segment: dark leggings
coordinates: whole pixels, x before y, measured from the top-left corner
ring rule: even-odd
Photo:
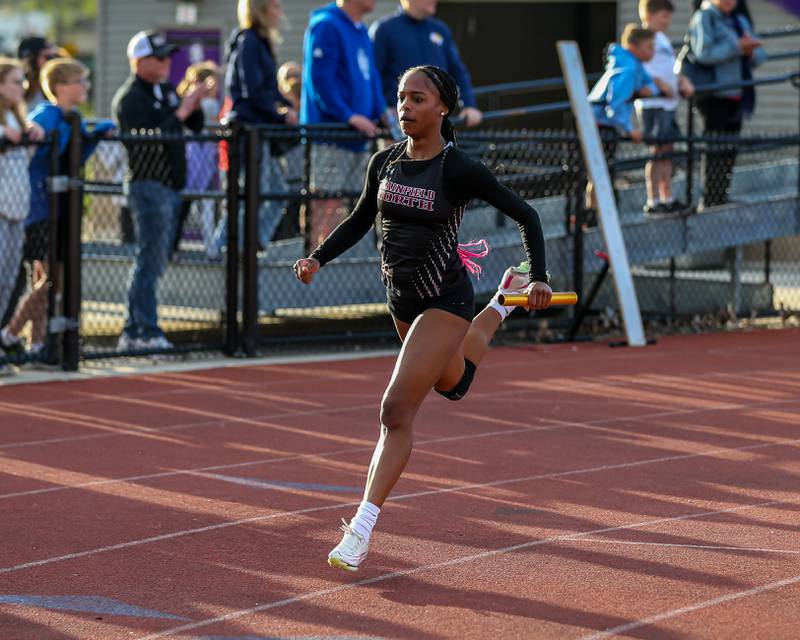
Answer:
[[[736,146],[730,143],[709,143],[702,160],[703,186],[703,206],[713,206],[725,203],[736,158]],[[741,102],[712,96],[698,101],[697,106],[704,120],[704,135],[708,136],[723,135],[727,136],[738,135],[742,127],[742,115]]]

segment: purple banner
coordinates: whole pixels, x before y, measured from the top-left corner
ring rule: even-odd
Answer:
[[[220,30],[210,29],[201,30],[193,29],[175,29],[166,31],[166,40],[180,48],[173,54],[169,81],[176,87],[183,78],[186,70],[190,65],[209,60],[213,61],[219,65],[222,61],[222,39]]]

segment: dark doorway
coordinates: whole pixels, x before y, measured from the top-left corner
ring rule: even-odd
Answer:
[[[604,65],[603,53],[608,43],[616,39],[616,2],[439,2],[436,16],[449,25],[476,87],[501,83],[562,76],[556,48],[557,40],[575,40],[579,44],[587,74],[601,71]],[[503,96],[486,96],[479,98],[479,106],[486,111],[566,100],[566,92],[562,90]],[[512,127],[560,128],[568,124],[563,113],[544,116],[520,117],[503,121],[501,125]]]

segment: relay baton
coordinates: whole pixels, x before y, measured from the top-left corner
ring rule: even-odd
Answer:
[[[573,305],[577,303],[578,297],[576,292],[553,292],[551,298],[550,306],[565,305]],[[499,304],[505,306],[528,306],[529,300],[527,295],[506,295],[500,294],[498,297]]]

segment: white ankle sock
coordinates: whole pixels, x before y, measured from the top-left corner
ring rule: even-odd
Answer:
[[[487,306],[495,310],[501,317],[501,321],[505,319],[513,309],[513,307],[507,307],[500,304],[497,298],[496,294],[491,300]]]
[[[372,530],[377,521],[380,512],[380,508],[366,500],[362,500],[356,513],[350,523],[351,527],[368,541]]]

